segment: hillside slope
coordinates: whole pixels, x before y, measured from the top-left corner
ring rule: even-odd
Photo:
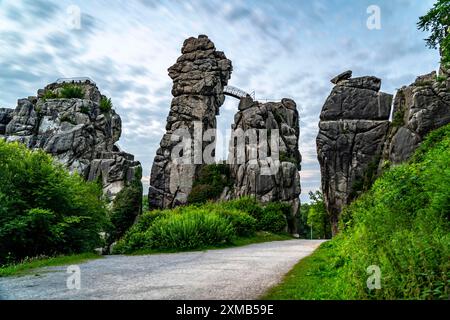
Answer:
[[[301,261],[287,276],[281,285],[272,289],[265,297],[272,299],[448,299],[450,245],[450,124],[430,133],[409,162],[392,168],[384,173],[375,183],[371,189],[345,209],[340,224],[344,231],[331,241],[322,245],[313,255]],[[373,279],[373,266],[379,267],[381,274],[380,289],[368,289],[367,283]]]

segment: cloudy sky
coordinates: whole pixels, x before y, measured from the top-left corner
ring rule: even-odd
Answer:
[[[257,99],[293,98],[301,109],[301,133],[300,150],[303,156],[302,185],[302,200],[308,200],[307,193],[320,187],[320,176],[315,147],[318,118],[322,106],[332,87],[329,78],[350,68],[355,76],[372,75],[383,78],[382,91],[393,93],[401,86],[411,83],[417,75],[427,73],[438,68],[438,52],[426,48],[423,39],[427,35],[416,30],[416,22],[433,4],[434,0],[294,0],[290,1],[266,0],[206,0],[202,1],[168,0],[129,0],[125,1],[103,0],[80,1],[0,0],[0,107],[15,107],[18,98],[36,94],[36,90],[61,77],[88,76],[96,82],[102,92],[111,97],[116,110],[123,119],[123,131],[120,146],[134,155],[144,165],[145,187],[148,188],[148,177],[155,152],[163,133],[171,99],[171,82],[166,70],[177,60],[184,38],[205,33],[214,41],[217,49],[223,51],[233,63],[234,71],[229,84],[250,92],[255,91]],[[237,108],[237,100],[227,98],[217,122],[222,131],[229,128]],[[380,7],[381,29],[367,28],[368,8],[371,4]],[[81,28],[73,24],[73,15],[78,9],[81,13]]]

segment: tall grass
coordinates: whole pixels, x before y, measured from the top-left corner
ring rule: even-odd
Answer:
[[[330,242],[325,244],[307,260],[300,263],[279,287],[273,289],[267,297],[275,299],[449,299],[450,266],[450,124],[431,133],[422,144],[409,163],[392,168],[376,181],[371,189],[345,209],[341,223],[343,232]],[[369,266],[379,266],[381,273],[381,289],[369,289],[367,285]]]

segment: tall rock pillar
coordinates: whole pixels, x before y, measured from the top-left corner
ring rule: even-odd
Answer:
[[[157,151],[151,171],[149,194],[149,205],[150,209],[161,208],[170,208],[187,202],[187,198],[192,188],[192,184],[203,162],[194,151],[197,148],[203,150],[208,142],[203,142],[202,137],[197,137],[200,127],[204,133],[208,129],[216,129],[216,116],[225,99],[223,92],[232,72],[232,65],[223,52],[216,50],[213,42],[207,36],[201,35],[197,38],[190,38],[185,41],[181,50],[182,54],[174,65],[168,69],[169,75],[173,81],[172,93],[174,97],[171,104],[171,108],[167,120],[166,131],[160,143],[160,147]],[[186,138],[191,147],[178,150],[178,146],[182,140]],[[174,155],[184,159],[181,161],[174,159]],[[194,135],[194,126],[196,130]]]
[[[380,92],[381,80],[375,77],[369,77],[351,78],[352,72],[348,71],[331,80],[335,85],[324,105],[320,117],[317,145],[318,159],[321,167],[322,189],[326,206],[331,219],[333,235],[338,232],[338,221],[342,208],[349,203],[368,186],[375,177],[381,156],[385,138],[389,128],[389,119],[393,95]]]

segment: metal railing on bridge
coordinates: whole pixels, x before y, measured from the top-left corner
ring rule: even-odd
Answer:
[[[88,77],[73,77],[71,78],[60,78],[55,81],[55,83],[59,84],[64,83],[72,83],[72,82],[76,83],[89,82],[93,84],[95,84],[95,82],[91,79]]]
[[[253,92],[250,94],[249,94],[243,90],[236,87],[230,86],[225,86],[224,89],[224,94],[227,95],[231,96],[238,99],[244,98],[248,96],[252,98],[254,101],[255,97],[255,92]]]

